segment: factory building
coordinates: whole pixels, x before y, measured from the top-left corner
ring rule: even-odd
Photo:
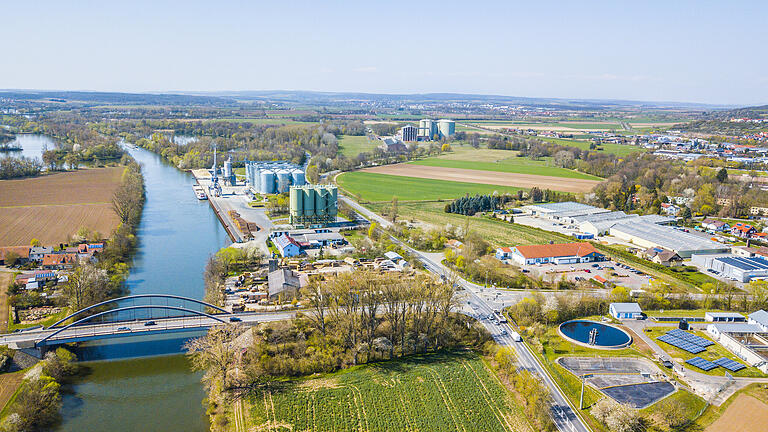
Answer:
[[[300,166],[286,161],[246,161],[245,165],[246,171],[246,183],[254,193],[271,194],[284,193],[288,192],[291,186],[302,186],[306,184],[304,169]]]
[[[411,125],[406,125],[400,129],[400,134],[402,141],[409,142],[413,142],[417,141],[418,133],[419,129]]]
[[[729,279],[741,282],[748,282],[755,278],[759,279],[768,278],[768,260],[762,257],[745,257],[729,254],[721,254],[719,255],[693,255],[692,259],[692,263],[701,269]]]
[[[307,185],[303,186],[290,187],[289,212],[290,224],[294,225],[309,226],[314,226],[327,224],[335,221],[338,211],[338,191],[336,186],[328,185]]]
[[[417,139],[427,141],[435,139],[441,139],[449,137],[455,134],[455,123],[453,120],[443,119],[437,121],[430,119],[423,119],[420,120],[417,132]]]
[[[706,239],[694,234],[684,232],[674,228],[653,223],[641,219],[620,223],[612,226],[609,231],[610,235],[643,248],[659,247],[676,252],[681,258],[689,258],[695,254],[714,254],[727,252],[730,248],[723,244]]]

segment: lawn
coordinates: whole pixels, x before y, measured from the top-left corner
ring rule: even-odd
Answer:
[[[356,156],[361,153],[370,152],[382,143],[376,140],[371,140],[366,136],[354,136],[344,135],[340,137],[338,144],[339,146],[339,152],[346,157],[351,158]]]
[[[489,194],[495,191],[502,192],[516,192],[520,188],[493,185],[415,178],[357,171],[344,173],[336,178],[337,183],[345,190],[355,196],[359,196],[363,201],[390,201],[396,196],[400,201],[409,200],[426,200],[453,199],[468,194],[472,195],[479,194]]]
[[[256,390],[245,397],[246,417],[245,425],[248,430],[377,431],[411,430],[432,431],[478,430],[489,431],[533,431],[520,409],[478,355],[468,352],[437,354],[351,368],[340,372],[311,379],[282,382]]]
[[[693,354],[658,340],[658,337],[677,327],[674,326],[670,327],[652,327],[646,328],[645,335],[652,339],[673,358],[680,358],[683,362],[695,357],[700,357],[706,360],[712,361],[724,357],[728,358],[748,366],[744,361],[738,358],[725,348],[717,343],[708,347],[705,351],[697,354]],[[737,372],[732,372],[720,367],[713,369],[709,371],[705,371],[683,363],[686,368],[701,373],[709,375],[722,376],[727,372],[736,377],[765,377],[765,375],[757,369],[753,367],[748,367]],[[692,330],[691,333],[708,340],[713,341],[706,332]]]
[[[552,165],[550,160],[533,160],[523,157],[518,157],[510,152],[501,150],[502,153],[495,153],[499,158],[492,161],[488,160],[489,150],[473,149],[469,151],[463,149],[456,154],[443,155],[410,162],[410,164],[451,168],[468,169],[525,174],[594,180],[602,180],[601,178]]]

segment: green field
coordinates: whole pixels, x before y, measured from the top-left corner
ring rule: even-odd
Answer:
[[[354,136],[344,135],[339,138],[339,152],[346,157],[351,158],[356,156],[361,153],[371,152],[374,149],[381,143],[375,140],[369,140],[367,136]]]
[[[472,195],[479,194],[489,194],[495,191],[502,192],[516,192],[519,188],[484,184],[457,182],[390,175],[375,173],[356,171],[341,174],[336,179],[339,186],[355,196],[359,196],[363,201],[391,201],[395,196],[400,200],[427,200],[452,199],[468,194]]]
[[[646,150],[642,147],[638,146],[609,143],[605,143],[598,146],[601,148],[600,152],[611,153],[620,156],[625,156],[634,153]],[[576,147],[583,150],[589,150],[591,142],[587,141],[571,139],[544,137],[539,136],[538,138],[544,141],[556,144],[567,146]]]
[[[288,125],[311,124],[310,122],[300,122],[287,118],[241,118],[236,117],[232,118],[207,119],[203,121],[207,123],[210,122],[220,122],[249,123],[263,125]]]
[[[481,170],[514,173],[594,180],[603,180],[598,177],[551,165],[550,160],[533,160],[523,157],[517,157],[514,152],[503,150],[473,149],[469,150],[464,147],[460,147],[452,154],[437,156],[411,162],[409,163],[418,165]]]
[[[520,409],[515,405],[502,385],[476,354],[470,353],[440,354],[364,366],[309,380],[290,381],[277,384],[254,391],[246,397],[246,430],[318,431],[532,431]]]

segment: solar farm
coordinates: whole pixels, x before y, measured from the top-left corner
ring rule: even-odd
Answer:
[[[656,339],[693,354],[697,354],[705,351],[708,346],[714,345],[714,342],[679,329],[674,329],[661,336]],[[747,367],[740,363],[724,357],[712,361],[696,356],[684,362],[704,371],[709,371],[721,367],[732,372],[736,372]]]

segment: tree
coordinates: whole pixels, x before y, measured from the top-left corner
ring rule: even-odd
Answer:
[[[101,269],[90,263],[84,263],[76,267],[69,275],[68,280],[64,286],[64,294],[69,304],[74,310],[78,310],[96,303],[106,300],[111,296],[114,286],[106,270]]]
[[[447,152],[451,151],[451,145],[447,143],[445,143],[440,147],[440,151],[444,153]]]
[[[239,350],[235,343],[235,339],[243,333],[243,328],[237,325],[230,324],[212,327],[204,337],[189,340],[184,346],[187,351],[187,355],[194,370],[205,371],[203,378],[204,383],[209,387],[213,386],[216,382],[220,382],[223,389],[229,389],[231,382],[229,378],[230,372],[238,366],[237,357]]]
[[[306,170],[306,175],[307,181],[308,179],[310,183],[315,183],[315,184],[319,182],[319,170],[317,166],[315,165],[309,165]]]
[[[611,292],[609,297],[611,302],[616,302],[620,303],[624,302],[628,302],[630,298],[627,288],[620,286],[616,286]]]
[[[536,187],[532,187],[529,193],[530,199],[534,202],[541,202],[543,197],[543,193],[540,188]]]
[[[692,213],[690,208],[686,206],[684,206],[682,211],[681,214],[681,218],[686,221],[690,220],[692,217]]]
[[[37,247],[41,246],[41,242],[37,238],[33,238],[30,243],[32,247]]]
[[[719,182],[722,183],[726,182],[728,178],[728,173],[726,169],[727,168],[721,168],[717,173],[716,177]]]
[[[20,256],[16,253],[12,251],[11,252],[7,252],[5,255],[4,261],[7,266],[12,266],[16,265],[20,258]]]
[[[396,196],[392,198],[390,213],[389,212],[390,219],[393,224],[396,223],[397,218],[398,214],[398,199]]]
[[[372,222],[368,230],[368,237],[372,238],[370,239],[375,239],[376,237],[376,232],[378,228],[378,224],[376,222]]]

